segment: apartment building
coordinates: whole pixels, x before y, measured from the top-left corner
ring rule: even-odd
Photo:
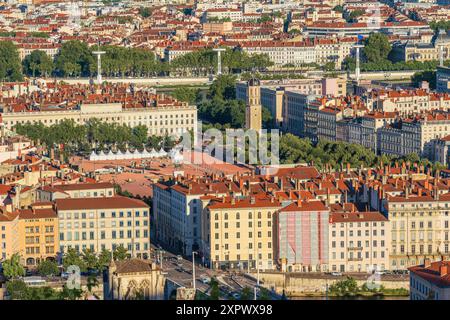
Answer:
[[[448,166],[450,163],[450,136],[446,136],[442,138],[434,141],[434,146],[433,151],[434,161],[436,161],[440,163],[445,166]]]
[[[273,215],[282,205],[274,198],[250,197],[225,197],[210,202],[202,214],[203,227],[202,235],[203,241],[202,252],[206,262],[213,269],[237,269],[246,270],[256,268],[263,270],[271,270],[275,268],[274,257],[273,232]]]
[[[393,123],[397,116],[397,114],[393,112],[389,113],[389,112],[371,112],[361,117],[356,118],[346,124],[348,131],[348,140],[343,140],[351,143],[355,143],[361,145],[374,151],[374,152],[378,152],[378,130],[383,127]]]
[[[267,54],[270,60],[276,65],[280,66],[293,64],[292,65],[298,66],[306,64],[316,63],[317,60],[315,47],[312,43],[294,42],[264,41],[246,41],[240,45],[243,50],[250,54]]]
[[[444,137],[450,134],[450,118],[448,112],[435,112],[418,115],[412,118],[403,119],[379,129],[378,136],[379,143],[378,147],[381,154],[389,154],[399,156],[403,156],[414,153],[432,160],[435,158],[434,153],[435,141]]]
[[[20,248],[18,233],[19,233],[19,216],[17,211],[11,212],[2,207],[0,214],[0,261],[8,259],[14,254],[19,252]]]
[[[113,197],[115,194],[114,185],[111,183],[79,183],[75,184],[62,184],[50,186],[43,186],[38,189],[36,196],[38,201],[53,201],[57,199],[66,198],[86,198],[109,197]]]
[[[19,253],[24,264],[30,268],[36,268],[42,261],[49,260],[55,260],[59,249],[58,232],[58,218],[52,203],[48,202],[31,204],[30,208],[19,210],[19,227],[17,235],[19,238],[19,244],[20,248]]]
[[[79,251],[89,249],[95,252],[100,252],[105,249],[109,250],[113,250],[119,246],[123,246],[132,256],[140,258],[148,258],[150,247],[150,219],[149,206],[140,200],[125,197],[115,196],[116,197],[88,198],[79,198],[55,199],[55,205],[59,222],[59,253],[65,253],[69,248],[73,248]]]
[[[131,108],[124,108],[121,103],[109,103],[101,104],[93,103],[91,104],[83,104],[78,108],[71,109],[57,108],[51,108],[47,110],[33,111],[12,111],[4,108],[2,115],[3,122],[6,128],[10,130],[18,123],[41,123],[47,126],[53,125],[65,120],[73,120],[78,124],[84,124],[94,118],[104,122],[122,124],[132,127],[140,125],[145,125],[149,128],[148,135],[163,135],[167,134],[176,136],[180,136],[185,132],[193,129],[196,133],[197,114],[197,110],[195,106],[190,106],[184,102],[179,105],[170,105],[157,107]]]
[[[283,113],[283,130],[290,133],[303,137],[306,136],[310,138],[314,136],[314,132],[309,132],[306,128],[308,127],[308,123],[317,122],[317,119],[314,119],[313,115],[309,116],[307,114],[308,109],[310,104],[318,97],[314,95],[305,94],[296,90],[290,90],[285,92],[284,106]]]
[[[210,8],[205,11],[203,15],[203,20],[208,21],[215,19],[222,20],[228,20],[228,19],[233,22],[234,21],[239,21],[243,19],[243,13],[241,9],[235,8]]]
[[[202,201],[202,197],[210,195],[217,197],[224,197],[231,193],[237,195],[241,195],[241,189],[234,181],[218,181],[213,179],[209,180],[202,180],[181,182],[181,178],[177,181],[172,181],[153,184],[153,208],[157,239],[188,257],[202,246],[202,212],[206,203]]]
[[[450,93],[450,68],[448,67],[437,67],[436,80],[436,90],[439,92],[446,93]]]
[[[432,262],[428,259],[425,259],[424,264],[415,266],[408,268],[410,272],[410,300],[450,300],[450,261],[438,261]]]
[[[363,36],[367,37],[374,32],[378,32],[390,35],[402,35],[426,33],[430,32],[431,30],[427,23],[416,21],[406,21],[399,23],[390,22],[370,23],[348,23],[344,22],[332,23],[319,21],[306,26],[304,31],[311,37],[331,37],[335,36],[344,37],[352,37]]]
[[[388,197],[388,210],[391,229],[390,268],[394,270],[405,269],[408,267],[423,263],[426,258],[433,261],[450,257],[450,213],[450,195],[447,191],[447,187],[441,186],[426,180],[423,184],[423,189],[419,188],[414,195],[408,188],[402,195]]]
[[[357,210],[353,203],[345,203],[332,205],[329,222],[329,270],[335,272],[370,272],[374,270],[389,270],[390,225],[388,219],[379,212],[361,211]]]
[[[275,259],[282,271],[293,272],[319,272],[328,270],[329,254],[329,222],[329,210],[322,201],[303,201],[299,201],[286,205],[275,213],[274,220],[274,237]]]
[[[438,94],[421,89],[410,91],[408,90],[380,92],[376,101],[376,109],[381,112],[395,112],[404,117],[407,117],[414,114],[425,112],[429,112],[436,109],[447,110],[450,108],[450,96],[446,95]]]

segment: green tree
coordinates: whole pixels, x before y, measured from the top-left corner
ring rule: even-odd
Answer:
[[[356,280],[348,276],[345,280],[341,280],[337,281],[329,287],[330,294],[331,293],[340,296],[354,295],[358,293],[359,289]]]
[[[148,139],[148,130],[147,126],[143,125],[138,125],[132,129],[131,143],[135,148],[139,148],[141,149]]]
[[[59,271],[57,263],[53,261],[48,260],[44,260],[39,264],[37,269],[39,274],[42,276],[47,276],[58,275],[59,273]]]
[[[52,59],[43,51],[39,50],[33,50],[30,54],[26,56],[22,62],[24,73],[30,76],[36,77],[37,76],[49,76],[52,72],[53,68],[54,68]]]
[[[59,295],[59,299],[64,300],[77,300],[81,298],[83,293],[83,290],[74,288],[72,289],[69,288],[65,285],[64,285],[62,290]]]
[[[368,62],[377,63],[382,62],[386,60],[392,48],[388,38],[385,34],[379,33],[372,33],[365,41],[363,52]]]
[[[6,283],[6,290],[10,296],[11,300],[27,300],[29,296],[28,287],[23,280],[11,280]]]
[[[68,267],[72,265],[75,265],[79,267],[81,272],[85,272],[87,269],[86,264],[79,252],[77,251],[73,248],[69,248],[67,253],[64,254],[63,259],[63,266],[66,271]]]
[[[93,288],[98,287],[99,283],[99,282],[96,276],[94,275],[89,275],[87,279],[87,283],[86,285],[88,289],[89,292],[92,293]]]
[[[210,285],[211,289],[210,290],[210,299],[213,300],[219,300],[220,296],[219,283],[215,277],[213,277],[212,279],[211,277]]]
[[[253,298],[253,294],[252,290],[248,287],[244,287],[241,292],[240,300],[252,300]]]
[[[267,288],[261,287],[260,286],[259,295],[259,300],[271,300],[271,296],[270,292]]]
[[[171,94],[176,100],[187,102],[191,104],[194,104],[197,98],[198,92],[198,90],[196,89],[191,88],[187,87],[177,87]]]
[[[343,13],[344,10],[342,6],[340,5],[338,5],[334,7],[333,10],[337,12]]]
[[[63,43],[60,52],[57,56],[55,60],[55,66],[58,73],[63,76],[88,76],[91,72],[91,68],[94,69],[95,65],[93,56],[87,44],[77,40],[72,40]]]
[[[350,22],[355,22],[357,18],[365,14],[365,11],[360,9],[359,9],[352,11],[349,15],[347,21]]]
[[[21,65],[18,51],[16,46],[10,41],[0,41],[0,81],[23,81],[22,69]]]
[[[106,249],[103,249],[99,255],[98,258],[97,263],[98,261],[97,269],[101,271],[105,270],[109,265],[110,262],[112,258],[111,253],[111,251]]]
[[[212,83],[208,92],[208,98],[215,100],[228,100],[235,99],[236,95],[235,87],[236,83],[236,77],[229,75],[220,75]]]
[[[84,249],[81,256],[85,267],[88,270],[93,270],[97,269],[98,265],[98,260],[96,254],[92,250],[88,249]]]
[[[129,255],[126,249],[121,245],[122,246],[117,246],[113,253],[114,259],[115,260],[124,260],[128,258],[129,256]]]
[[[6,260],[2,262],[3,272],[4,276],[8,279],[12,279],[20,277],[25,275],[25,270],[20,261],[21,259],[20,255],[16,253],[9,257],[11,258]]]
[[[148,7],[140,7],[138,11],[141,16],[145,18],[150,17],[152,13],[151,9]]]

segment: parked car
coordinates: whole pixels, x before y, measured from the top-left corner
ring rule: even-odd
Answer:
[[[340,272],[331,272],[331,275],[334,276],[342,276],[342,273]]]
[[[210,278],[205,276],[201,276],[203,277],[200,277],[200,281],[204,284],[209,284],[210,282]]]

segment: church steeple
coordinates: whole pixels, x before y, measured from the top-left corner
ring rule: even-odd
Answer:
[[[261,99],[260,80],[256,79],[257,78],[253,78],[248,81],[247,86],[247,94],[246,117],[246,129],[252,129],[258,131],[262,130],[262,118],[261,114],[262,112]]]

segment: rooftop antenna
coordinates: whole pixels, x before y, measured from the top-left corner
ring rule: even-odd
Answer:
[[[227,51],[223,48],[214,48],[213,51],[216,52],[217,52],[218,61],[217,64],[217,76],[220,76],[222,73],[221,56],[221,52]]]
[[[93,51],[93,54],[97,56],[97,84],[100,85],[102,84],[102,80],[101,65],[101,55],[107,53],[104,51],[100,51],[100,42],[99,40],[98,49],[97,51]]]

